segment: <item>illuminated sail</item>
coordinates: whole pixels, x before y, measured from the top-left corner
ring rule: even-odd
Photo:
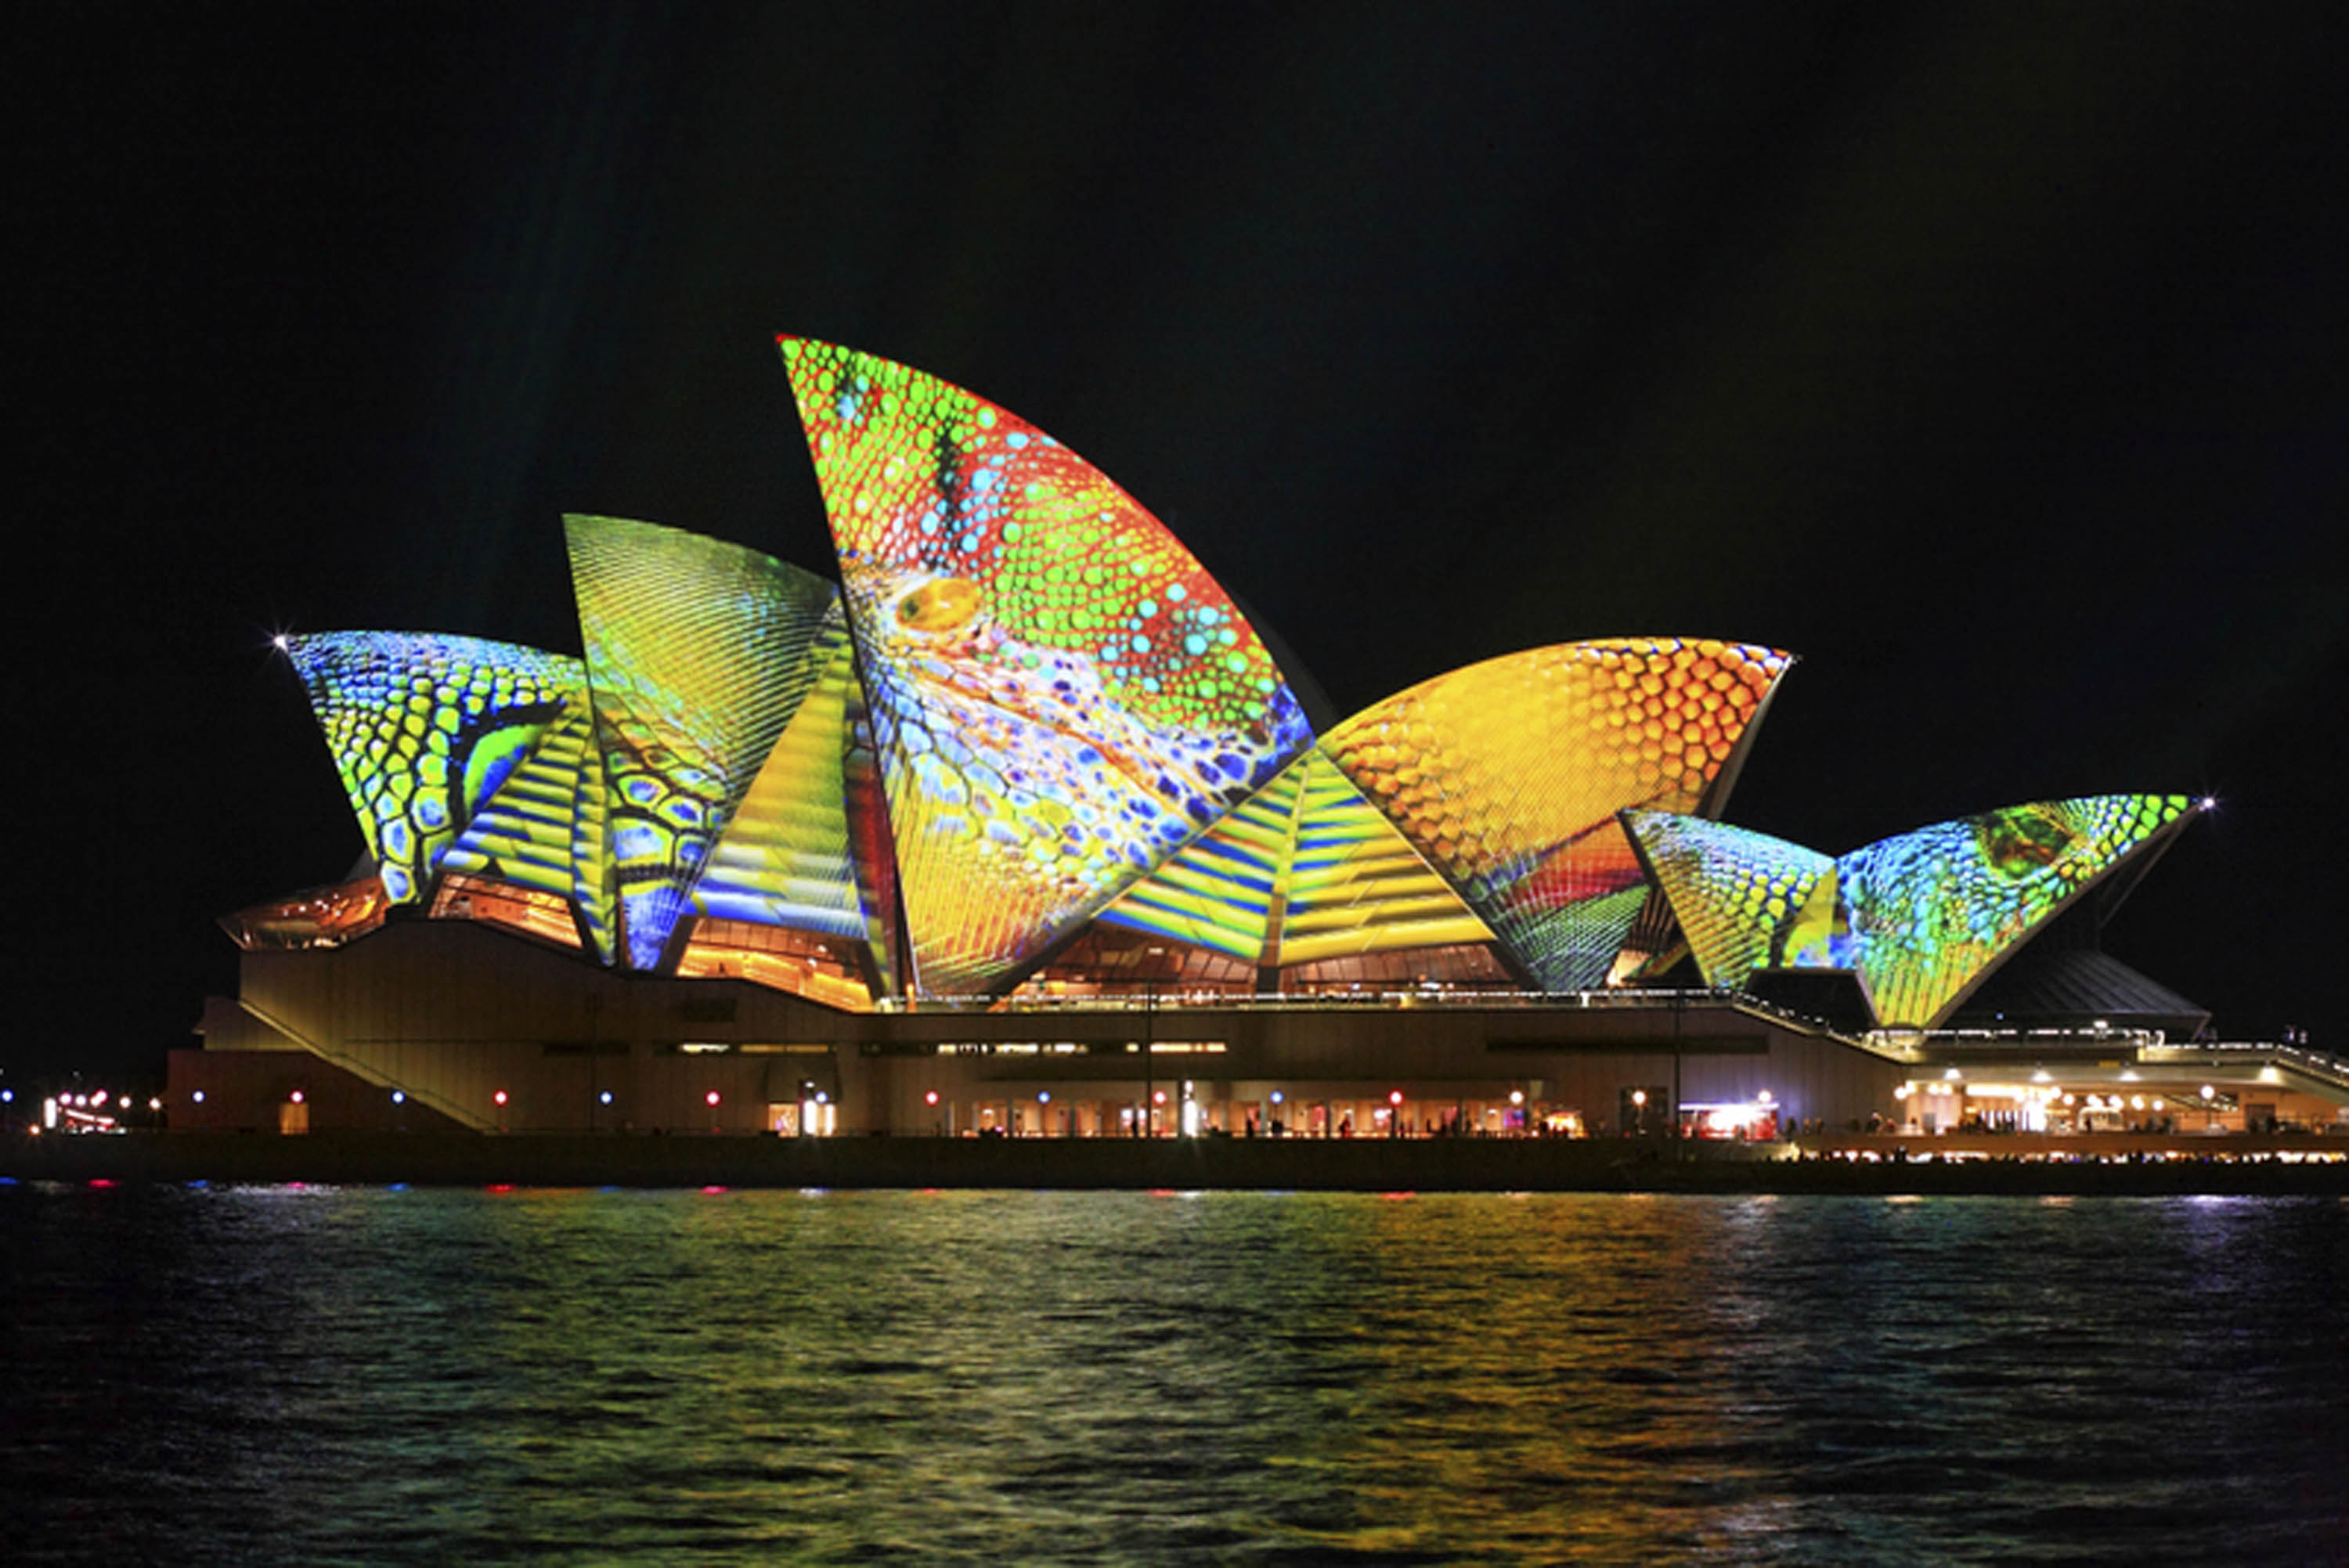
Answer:
[[[1748,727],[1791,659],[1773,649],[1709,641],[1647,638],[1566,644],[1497,658],[1433,678],[1365,710],[1324,737],[1320,747],[1459,892],[1529,977],[1547,990],[1577,990],[1603,983],[1644,898],[1642,872],[1615,813],[1630,806],[1687,812],[1716,808]]]
[[[657,969],[713,846],[820,672],[812,655],[834,596],[830,583],[753,551],[688,532],[625,520],[573,516],[565,521],[605,778],[605,851],[611,858],[623,954],[629,968]]]
[[[788,338],[781,343],[833,529],[887,801],[916,983],[930,995],[995,990],[1274,778],[1311,739],[1301,710],[1267,650],[1227,595],[1174,536],[1104,475],[1018,417],[924,373],[846,348]]]

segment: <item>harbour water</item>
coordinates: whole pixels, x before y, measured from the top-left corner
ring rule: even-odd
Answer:
[[[1969,1198],[548,1191],[56,1185],[0,1184],[0,1550],[11,1563],[787,1562],[2325,1563],[2349,1556],[2349,1202],[2313,1198]]]

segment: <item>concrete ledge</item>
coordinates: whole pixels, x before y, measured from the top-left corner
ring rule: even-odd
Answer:
[[[1420,1191],[1671,1191],[1734,1193],[2292,1194],[2349,1196],[2349,1162],[2283,1161],[2281,1149],[2227,1149],[2235,1157],[2111,1162],[2041,1162],[1996,1158],[1943,1162],[1919,1155],[1907,1162],[1785,1158],[1787,1146],[1687,1146],[1619,1140],[1223,1140],[785,1139],[702,1135],[519,1135],[336,1133],[331,1135],[196,1134],[16,1138],[0,1144],[0,1175],[19,1181],[574,1187],[753,1187]]]

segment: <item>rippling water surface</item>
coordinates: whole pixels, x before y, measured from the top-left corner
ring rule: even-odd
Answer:
[[[2349,1562],[2349,1204],[2325,1201],[1723,1198],[47,1189],[0,1186],[0,1556],[19,1562]]]

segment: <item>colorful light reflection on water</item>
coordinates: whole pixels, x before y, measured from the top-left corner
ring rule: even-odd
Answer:
[[[2302,1200],[1835,1199],[1135,1194],[604,1191],[39,1188],[0,1192],[8,1366],[0,1429],[14,1560],[457,1561],[487,1557],[639,1561],[1665,1561],[2323,1560],[2349,1502],[2349,1203]]]

